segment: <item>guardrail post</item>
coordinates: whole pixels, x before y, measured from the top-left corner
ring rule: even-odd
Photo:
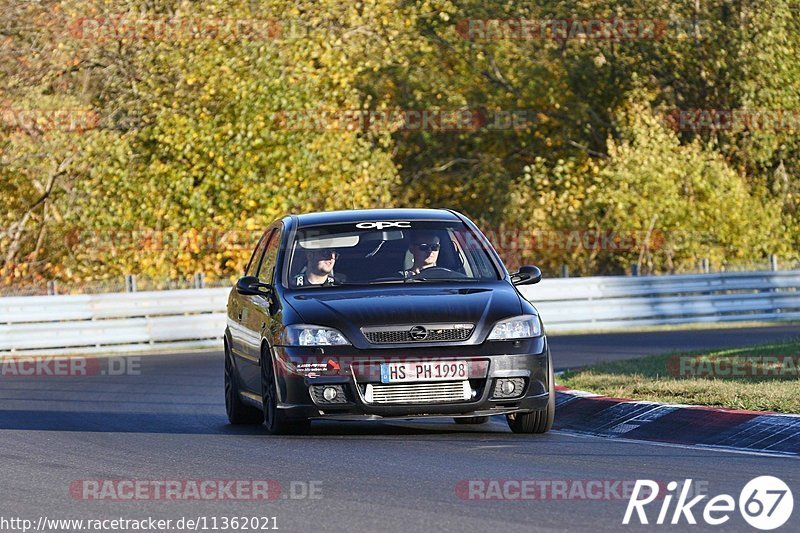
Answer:
[[[639,265],[636,263],[632,263],[631,266],[631,275],[635,277],[638,277],[639,275]]]
[[[126,292],[130,293],[131,292],[135,292],[137,291],[136,282],[136,276],[134,275],[126,275],[125,278]]]
[[[562,265],[561,268],[561,277],[564,278],[569,278],[569,270],[567,265]]]
[[[47,294],[50,295],[56,295],[57,293],[57,282],[54,280],[49,280],[47,284]]]
[[[196,289],[200,289],[205,288],[205,277],[203,272],[199,272],[195,274],[194,281],[194,285]]]
[[[777,255],[775,254],[770,254],[769,256],[770,268],[771,271],[777,271],[779,270],[778,266],[778,262]]]

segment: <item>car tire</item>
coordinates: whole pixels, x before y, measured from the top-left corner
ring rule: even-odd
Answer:
[[[455,424],[470,425],[475,425],[487,423],[489,419],[489,416],[475,416],[473,417],[464,417],[454,418]]]
[[[310,419],[289,419],[277,406],[277,383],[275,378],[273,361],[268,349],[262,349],[261,366],[262,398],[263,411],[262,420],[268,433],[272,435],[305,434],[310,430]]]
[[[555,409],[555,384],[552,358],[548,352],[549,380],[549,393],[547,406],[543,409],[527,413],[518,413],[507,415],[507,422],[513,433],[538,434],[547,433],[552,427],[554,421]]]
[[[224,366],[224,378],[225,400],[226,411],[230,424],[237,425],[260,425],[263,421],[263,416],[260,410],[254,407],[244,404],[241,399],[240,390],[237,373],[232,361],[232,357],[226,341],[224,348],[225,361]]]

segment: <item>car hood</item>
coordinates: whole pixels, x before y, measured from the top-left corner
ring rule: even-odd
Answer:
[[[421,324],[446,323],[471,323],[476,325],[470,343],[482,342],[495,322],[500,319],[521,314],[522,308],[519,295],[512,285],[502,281],[497,283],[476,285],[421,286],[417,284],[385,285],[370,287],[345,287],[321,290],[317,295],[314,289],[293,291],[286,299],[305,323],[336,328],[346,335],[357,348],[375,348],[367,343],[360,331],[361,327],[395,325],[410,326]]]

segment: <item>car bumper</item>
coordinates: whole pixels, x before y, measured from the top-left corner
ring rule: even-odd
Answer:
[[[550,381],[550,354],[544,336],[535,339],[486,343],[480,346],[460,347],[456,346],[419,350],[387,349],[367,352],[349,347],[304,348],[296,347],[277,347],[273,349],[276,364],[279,395],[278,407],[289,418],[348,420],[409,419],[425,417],[448,417],[485,416],[533,411],[546,408],[553,385]],[[419,361],[468,361],[470,365],[469,386],[472,395],[469,399],[429,402],[382,403],[378,401],[369,401],[368,386],[380,386],[380,363],[404,359]],[[495,387],[500,379],[520,378],[524,386],[511,397],[499,397]],[[319,392],[326,387],[334,387],[345,394],[344,403],[327,403]],[[341,395],[336,401],[342,402]]]

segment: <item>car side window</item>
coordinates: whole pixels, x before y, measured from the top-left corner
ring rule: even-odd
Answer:
[[[274,276],[278,252],[281,240],[282,232],[279,228],[273,231],[268,243],[256,276],[258,277],[260,282],[272,284],[274,283]]]
[[[261,261],[265,249],[270,239],[270,237],[274,231],[265,231],[257,245],[249,262],[245,271],[245,276],[254,276]]]

